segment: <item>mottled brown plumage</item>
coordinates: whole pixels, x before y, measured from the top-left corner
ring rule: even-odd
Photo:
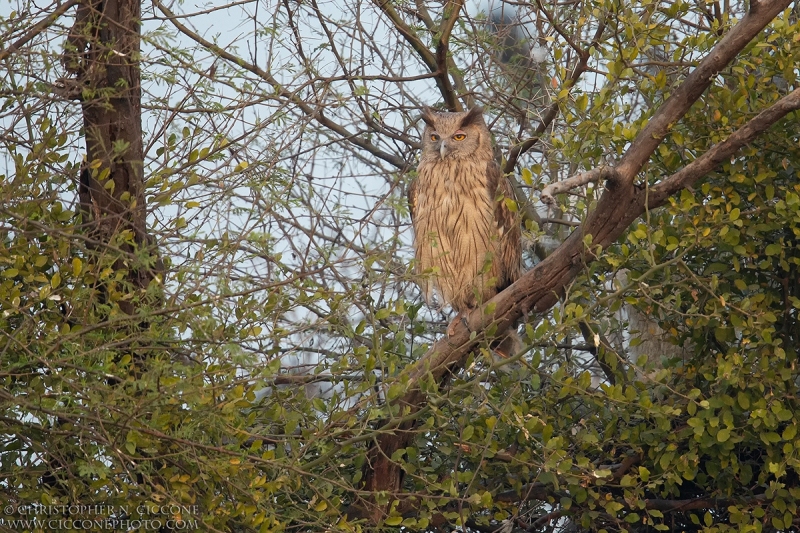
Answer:
[[[457,318],[491,298],[516,280],[520,276],[521,244],[519,222],[504,200],[514,198],[512,186],[502,174],[493,156],[491,137],[480,108],[460,113],[437,113],[426,107],[422,115],[425,125],[422,141],[422,154],[418,168],[418,175],[409,188],[409,199],[414,229],[414,245],[419,283],[429,303],[434,291],[459,314]],[[455,320],[447,330],[451,335]]]

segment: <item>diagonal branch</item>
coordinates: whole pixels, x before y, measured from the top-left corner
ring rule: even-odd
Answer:
[[[702,497],[681,500],[649,499],[644,500],[644,508],[650,510],[658,510],[664,512],[683,512],[692,510],[715,509],[723,509],[733,505],[739,505],[743,503],[750,505],[756,504],[760,505],[772,501],[763,494],[748,497],[734,498]],[[499,494],[495,497],[495,501],[507,503],[518,503],[522,501],[536,500],[541,501],[549,501],[564,495],[560,492],[552,490],[550,485],[543,483],[530,483],[522,487],[520,491],[508,491]]]
[[[428,68],[432,72],[436,72],[437,68],[436,57],[428,48],[417,36],[412,28],[407,24],[403,20],[391,4],[389,0],[380,0],[375,2],[379,8],[392,22],[394,26],[412,47],[417,53],[422,61]]]
[[[729,160],[732,155],[789,113],[800,109],[800,89],[796,89],[759,114],[733,133],[726,139],[713,147],[701,156],[679,171],[650,188],[646,205],[649,210],[664,204],[668,197],[692,184],[701,177],[706,175],[724,161]]]
[[[730,157],[743,146],[768,129],[776,122],[792,111],[800,109],[800,89],[796,89],[757,115],[723,141],[710,149],[684,168],[653,186],[646,192],[648,200],[641,202],[642,208],[653,209],[664,204],[667,198],[697,181]],[[541,194],[541,200],[550,206],[556,202],[554,196],[584,185],[602,180],[614,179],[618,175],[613,167],[601,166],[586,172],[581,173],[562,181],[551,184],[544,188]],[[633,220],[643,213],[638,213],[629,220]],[[645,194],[644,190],[639,194]]]
[[[571,37],[561,26],[555,19],[550,11],[545,8],[541,0],[536,0],[537,7],[541,13],[543,13],[548,22],[555,32],[559,34],[570,47],[582,57],[586,53],[574,41]]]
[[[624,180],[632,184],[637,174],[677,121],[681,119],[693,104],[711,84],[713,80],[765,26],[792,2],[786,0],[752,2],[750,10],[737,25],[722,38],[659,109],[640,132],[617,166],[618,171]]]

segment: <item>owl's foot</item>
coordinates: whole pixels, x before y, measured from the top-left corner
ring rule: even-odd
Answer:
[[[460,319],[467,326],[466,315],[462,313],[458,313],[456,317],[451,321],[447,328],[447,336],[452,337],[455,333],[455,329],[457,326]]]
[[[507,359],[515,355],[521,351],[524,346],[521,339],[516,331],[512,329],[507,332],[504,338],[501,339],[492,344],[491,349],[502,359]]]
[[[497,347],[492,350],[495,355],[501,360],[509,359],[510,358],[512,354],[508,353],[508,352]]]

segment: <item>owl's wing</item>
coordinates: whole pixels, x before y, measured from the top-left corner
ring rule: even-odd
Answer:
[[[408,187],[407,196],[411,219],[414,220],[415,214],[415,206],[417,191],[418,181],[415,177],[411,182]]]
[[[520,224],[516,213],[509,208],[506,199],[516,201],[516,196],[512,184],[502,173],[498,164],[493,161],[487,167],[487,185],[489,189],[489,193],[495,200],[495,220],[499,245],[497,260],[501,262],[500,275],[497,284],[498,290],[502,290],[518,279],[521,274],[521,233]]]

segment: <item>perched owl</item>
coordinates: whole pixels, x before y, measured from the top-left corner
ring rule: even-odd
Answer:
[[[440,113],[425,107],[422,116],[425,126],[422,138],[422,151],[417,177],[409,187],[409,200],[414,230],[414,247],[421,288],[429,302],[434,291],[459,314],[447,329],[451,336],[456,323],[464,314],[487,301],[519,278],[521,267],[521,238],[519,222],[504,200],[514,198],[511,183],[503,175],[493,156],[490,133],[484,120],[481,107],[459,113]],[[506,356],[517,349],[518,338],[514,331],[492,348]]]

